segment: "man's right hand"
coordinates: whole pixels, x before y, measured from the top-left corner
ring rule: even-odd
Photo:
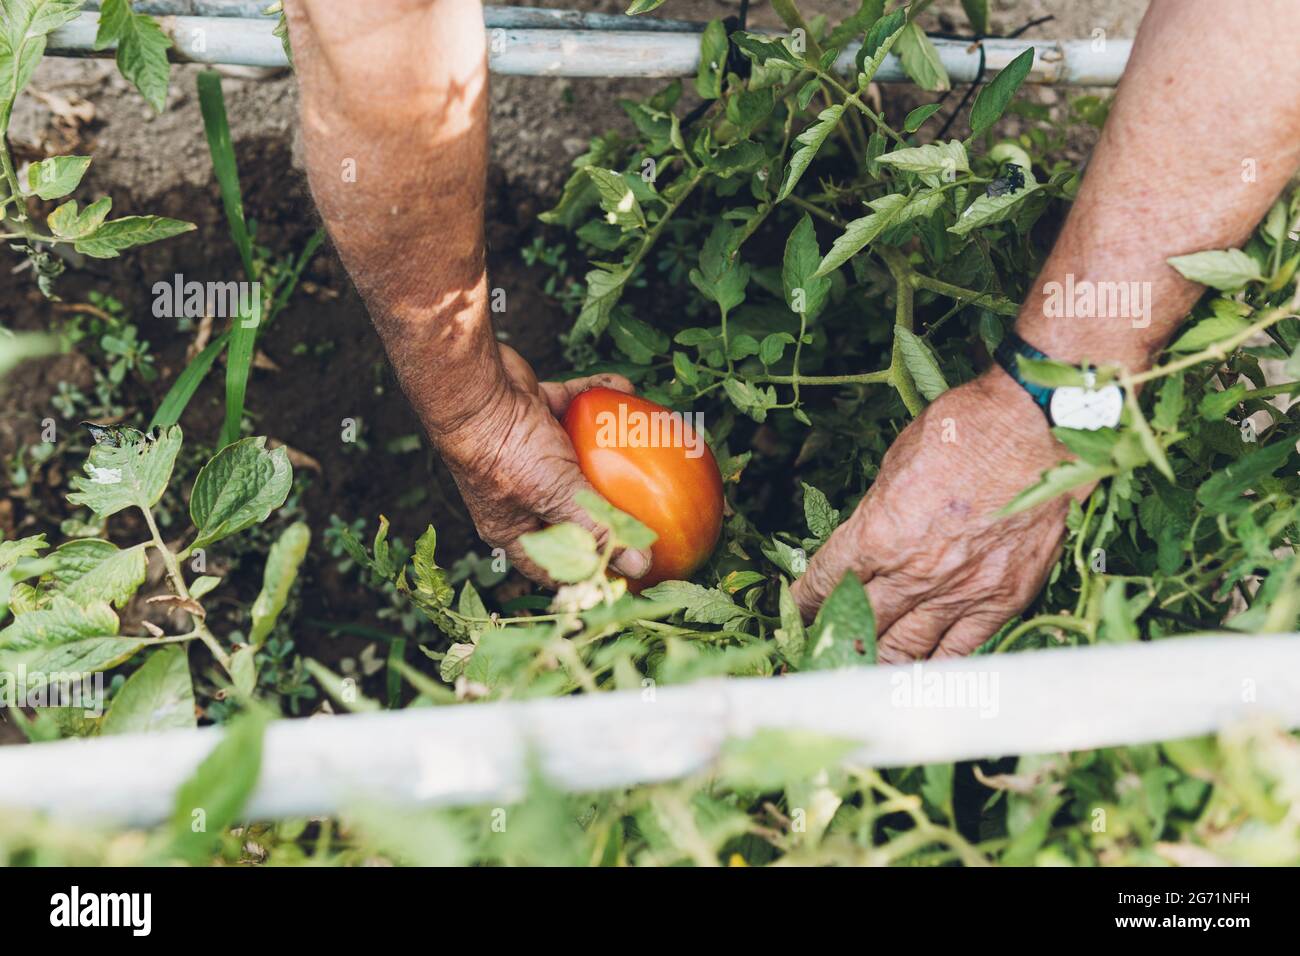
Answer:
[[[631,394],[634,386],[621,375],[605,374],[553,383],[539,383],[529,364],[511,348],[503,345],[499,348],[506,377],[492,399],[472,416],[434,433],[440,453],[455,479],[481,538],[492,547],[503,547],[510,564],[535,582],[552,585],[544,571],[529,559],[518,542],[521,535],[561,522],[574,522],[589,528],[603,544],[602,535],[573,497],[581,491],[595,492],[579,469],[574,448],[558,420],[574,397],[588,388],[600,386]],[[630,549],[617,554],[610,564],[614,571],[638,579],[650,569],[650,554]]]

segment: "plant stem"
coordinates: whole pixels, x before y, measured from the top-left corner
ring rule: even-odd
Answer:
[[[1020,308],[1003,297],[992,293],[974,291],[917,273],[911,272],[911,282],[914,287],[931,291],[970,305],[980,305],[997,314],[1013,317],[1017,316]]]
[[[890,368],[874,372],[840,375],[812,376],[777,375],[766,375],[755,377],[750,381],[774,384],[795,384],[796,380],[802,385],[841,385],[889,383],[892,373]]]
[[[914,300],[913,272],[904,253],[882,245],[878,251],[896,282],[896,295],[895,326],[912,331]],[[895,334],[892,346],[889,383],[895,388],[908,411],[915,417],[921,413],[925,405],[904,362],[900,337]]]
[[[1200,363],[1213,360],[1221,361],[1227,358],[1234,349],[1255,335],[1286,318],[1298,317],[1286,307],[1277,307],[1267,312],[1264,317],[1245,329],[1199,352],[1137,374],[1121,376],[1121,383],[1127,387],[1164,377]]]
[[[1092,635],[1092,628],[1088,622],[1068,615],[1041,615],[1023,622],[1011,630],[1003,639],[993,653],[1003,653],[1022,635],[1036,629],[1043,627],[1054,626],[1087,636],[1091,641]]]
[[[194,601],[183,578],[176,557],[165,544],[150,509],[140,508],[152,537],[152,544],[160,554],[175,594],[187,601]],[[229,674],[230,668],[230,659],[206,625],[205,620],[191,612],[191,618],[194,625],[194,634],[203,641],[215,658]]]

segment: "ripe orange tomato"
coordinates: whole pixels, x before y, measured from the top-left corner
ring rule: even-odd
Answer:
[[[684,417],[648,400],[603,387],[594,387],[573,398],[562,423],[576,450],[580,469],[593,486],[612,505],[638,519],[659,535],[652,547],[652,567],[645,577],[628,583],[634,593],[661,581],[687,578],[706,561],[719,538],[723,514],[723,492],[720,471],[707,444]]]

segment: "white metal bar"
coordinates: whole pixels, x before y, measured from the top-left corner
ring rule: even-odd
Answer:
[[[1219,636],[985,656],[927,664],[869,668],[777,678],[725,679],[643,693],[634,691],[514,703],[490,703],[275,722],[267,731],[261,776],[247,812],[252,819],[336,813],[363,797],[416,805],[502,804],[518,798],[526,785],[530,751],[553,784],[577,792],[672,780],[710,769],[728,738],[749,736],[765,727],[801,730],[859,742],[851,761],[864,765],[901,766],[993,756],[1088,749],[1201,735],[1247,719],[1266,719],[1288,728],[1300,727],[1300,636]],[[0,807],[30,808],[73,817],[149,825],[170,816],[174,792],[218,739],[218,728],[0,747]]]
[[[655,32],[642,29],[546,29],[493,27],[489,32],[489,61],[492,71],[505,75],[584,77],[669,77],[694,75],[698,64],[699,42],[695,34],[683,32]],[[1057,41],[983,40],[988,79],[1025,49],[1036,48],[1035,63],[1028,82],[1050,84],[1109,86],[1117,83],[1131,50],[1131,41],[1119,39],[1103,41],[1079,40]],[[271,34],[275,20],[263,18],[173,16],[159,20],[176,45],[173,58],[183,61],[269,67],[288,66],[279,39]],[[86,12],[50,35],[49,50],[53,55],[78,56],[110,55],[111,51],[93,51],[98,14]],[[934,39],[939,54],[954,83],[973,82],[979,71],[979,47],[964,41]],[[896,57],[889,56],[876,77],[884,82],[898,82],[907,80]],[[837,64],[843,72],[851,71],[856,48],[850,47]]]

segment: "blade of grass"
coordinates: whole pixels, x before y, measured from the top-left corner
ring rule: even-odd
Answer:
[[[169,426],[177,423],[195,392],[220,353],[226,346],[231,336],[229,330],[209,343],[189,364],[177,378],[159,406],[150,424],[150,429]]]
[[[205,131],[228,225],[243,265],[246,281],[253,282],[256,278],[252,253],[252,244],[245,219],[237,167],[219,75],[212,71],[202,71],[198,77],[197,84]],[[259,301],[254,307],[256,315],[242,314],[234,318],[231,328],[226,371],[226,413],[218,445],[224,446],[238,439],[244,410],[244,404],[261,310]]]

